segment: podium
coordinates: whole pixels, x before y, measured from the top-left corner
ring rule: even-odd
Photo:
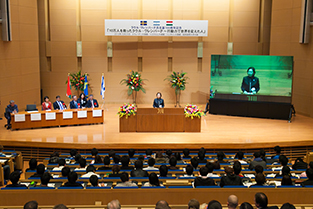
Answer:
[[[183,108],[138,108],[135,116],[131,116],[126,119],[126,117],[120,118],[120,132],[201,132],[201,119],[196,117],[193,118],[193,119],[185,117]]]

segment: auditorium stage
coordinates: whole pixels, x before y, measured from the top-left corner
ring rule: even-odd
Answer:
[[[62,148],[65,149],[75,148],[80,149],[89,149],[95,147],[99,149],[126,149],[130,148],[139,149],[144,149],[148,148],[157,149],[181,149],[185,148],[196,149],[203,147],[210,149],[247,149],[272,147],[278,145],[287,147],[306,146],[313,146],[313,118],[306,117],[298,114],[293,118],[291,123],[281,120],[251,118],[228,116],[212,115],[208,114],[207,116],[202,118],[202,122],[201,133],[119,133],[119,119],[117,113],[119,105],[108,104],[104,106],[104,124],[46,128],[38,129],[10,131],[4,128],[5,120],[0,121],[0,143],[5,146],[16,147]],[[151,105],[137,105],[140,107],[148,107]],[[201,105],[202,110],[206,105]],[[174,107],[169,105],[166,107]]]

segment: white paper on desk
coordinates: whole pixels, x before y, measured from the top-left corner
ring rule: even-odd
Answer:
[[[5,157],[9,158],[15,156],[13,155],[5,155]]]
[[[45,116],[46,120],[56,120],[56,113],[55,112],[51,112],[49,113],[45,113]]]
[[[30,117],[31,121],[40,121],[41,119],[41,113],[37,113],[35,114],[30,114]]]
[[[64,112],[63,113],[63,119],[72,119],[73,117],[73,112],[71,111],[66,111]]]
[[[87,111],[77,111],[77,118],[87,118]]]
[[[0,163],[5,163],[7,160],[8,159],[0,159]]]
[[[25,114],[15,114],[14,117],[14,121],[17,122],[25,122]]]
[[[47,186],[50,187],[55,187],[55,183],[48,183]]]
[[[97,109],[93,110],[93,117],[102,117],[102,110],[100,109]]]

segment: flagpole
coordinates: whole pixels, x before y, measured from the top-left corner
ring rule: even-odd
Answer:
[[[104,109],[105,100],[104,99],[104,93],[103,91],[102,102],[102,109]],[[101,81],[101,85],[102,83],[102,77],[104,82],[104,73],[102,73]],[[102,86],[101,87],[101,92],[102,90]]]

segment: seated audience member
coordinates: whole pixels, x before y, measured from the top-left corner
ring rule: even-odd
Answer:
[[[205,165],[204,167],[201,167],[199,171],[199,176],[195,178],[194,184],[193,185],[195,188],[199,186],[214,186],[216,185],[214,181],[214,180],[209,177],[207,177],[208,173],[208,169]]]
[[[74,95],[71,97],[73,98],[71,102],[70,103],[70,109],[76,109],[81,108],[78,104],[77,97],[78,96]]]
[[[260,156],[263,160],[264,161],[266,162],[266,156],[265,158],[266,154],[266,153],[264,149],[262,149],[258,152],[260,152]]]
[[[91,93],[89,96],[89,101],[88,99],[86,107],[89,108],[95,108],[99,107],[99,104],[97,100],[93,98],[93,96]]]
[[[71,159],[75,159],[76,154],[78,153],[76,149],[71,149],[70,152],[70,157]]]
[[[281,209],[296,209],[295,206],[289,203],[284,203],[281,207]]]
[[[2,165],[4,175],[4,179],[7,180],[9,179],[10,171],[10,166],[8,165]],[[5,153],[3,153],[4,148],[3,145],[0,145],[0,157],[5,157]]]
[[[173,153],[171,149],[167,149],[165,153],[166,155],[165,154],[166,163],[169,163],[169,159],[171,158]]]
[[[45,172],[41,177],[41,183],[39,187],[48,187],[48,183],[49,183],[51,178],[52,178],[51,174],[47,172]]]
[[[34,158],[32,158],[29,162],[29,168],[26,169],[26,172],[30,170],[36,170],[37,164],[37,160]]]
[[[206,165],[206,166],[208,169],[208,175],[206,176],[211,177],[220,177],[216,174],[213,174],[214,168],[214,164],[210,162],[209,161]]]
[[[188,209],[199,209],[200,208],[200,204],[198,200],[194,199],[191,199],[188,203]]]
[[[213,163],[213,166],[214,170],[220,170],[221,169],[220,165],[221,164],[217,161]]]
[[[152,171],[153,170],[154,171],[158,171],[159,169],[155,167],[154,168],[155,163],[155,159],[153,158],[149,158],[148,163],[148,167],[144,168],[143,169],[143,170],[147,170]]]
[[[254,169],[256,165],[259,165],[263,167],[263,169],[266,169],[266,163],[261,157],[260,152],[255,152],[254,155],[254,160],[250,162],[249,169],[252,170]]]
[[[282,170],[283,166],[287,166],[288,164],[288,158],[284,155],[280,155],[279,158],[279,162],[282,167],[281,168]]]
[[[45,172],[45,165],[44,164],[41,164],[37,165],[36,169],[36,173],[31,176],[32,177],[41,177]]]
[[[262,175],[264,170],[263,167],[260,165],[256,165],[254,169],[255,170],[255,174],[262,173]]]
[[[122,182],[123,183],[119,183],[115,186],[118,187],[137,187],[137,184],[133,183],[134,182],[129,181],[129,177],[128,173],[124,172],[123,172],[120,177]]]
[[[285,186],[288,185],[293,185],[292,179],[291,179],[290,175],[284,175],[282,178],[281,185]]]
[[[236,175],[240,177],[245,177],[241,174],[242,166],[241,168],[241,163],[239,161],[235,161],[233,167],[235,175]]]
[[[139,160],[138,159],[135,163],[135,170],[132,170],[131,173],[131,177],[148,177],[148,172],[144,170],[143,169],[143,162]]]
[[[99,187],[102,185],[99,184],[99,180],[97,176],[95,175],[91,175],[89,179],[90,184],[91,182],[91,187]]]
[[[192,166],[191,165],[187,165],[185,169],[186,174],[184,174],[184,177],[193,177],[194,175],[193,174],[193,170],[194,170]]]
[[[112,173],[108,175],[110,176],[108,177],[121,177],[121,174],[119,173],[120,171],[120,167],[118,165],[114,165],[112,168]]]
[[[86,163],[87,165],[86,159],[82,158],[79,160],[79,165],[80,167],[75,169],[74,171],[82,171],[86,170]]]
[[[94,160],[90,163],[93,164],[102,164],[103,162],[103,161],[100,155],[97,154],[94,158]]]
[[[207,163],[207,160],[205,158],[205,153],[203,152],[199,152],[198,155],[198,162],[201,163]]]
[[[156,158],[155,159],[156,163],[166,163],[166,160],[163,155],[162,152],[158,151],[156,154]]]
[[[253,209],[253,207],[250,203],[246,202],[244,202],[240,205],[239,209]]]
[[[62,177],[68,177],[68,176],[70,172],[70,168],[68,167],[64,167],[63,169],[62,167],[61,173]]]
[[[73,171],[69,173],[68,178],[68,182],[65,183],[61,186],[64,187],[83,187],[80,183],[76,182],[78,178],[78,176],[76,172],[74,171]]]
[[[109,157],[113,159],[113,158],[115,155],[116,154],[114,150],[110,150],[109,153]]]
[[[130,160],[129,156],[125,155],[121,157],[121,163],[122,165],[121,170],[133,170],[134,168],[134,167],[129,165],[130,161]]]
[[[147,187],[151,187],[162,186],[164,185],[160,184],[159,179],[157,175],[158,174],[152,173],[150,174],[149,175],[149,182],[147,182],[142,186]]]
[[[308,164],[306,162],[305,163],[301,157],[298,157],[295,161],[293,165],[292,164],[292,169],[296,170],[301,169],[306,169],[308,168]]]
[[[311,168],[313,169],[313,161],[311,161],[306,169]],[[301,177],[308,177],[306,175],[306,171],[304,172],[302,172],[300,176]]]
[[[238,197],[234,195],[231,195],[228,197],[227,204],[228,209],[236,209],[238,205]]]
[[[220,204],[221,203],[215,200],[213,200],[209,202],[207,208],[208,209],[222,209],[222,205]]]
[[[226,176],[224,176],[221,178],[220,185],[222,187],[229,185],[243,185],[242,180],[240,177],[234,174],[234,169],[229,167],[226,167],[225,170]]]
[[[59,94],[57,97],[56,95],[56,100],[53,104],[54,109],[57,110],[63,110],[67,108],[64,102],[64,101],[61,100]]]
[[[278,160],[281,153],[281,149],[280,146],[276,146],[274,147],[275,155],[271,157],[271,159]]]
[[[175,158],[174,156],[170,158],[169,161],[170,167],[169,165],[169,170],[175,170],[180,169],[176,167],[177,163],[177,161],[176,156]]]
[[[110,158],[107,156],[105,156],[103,160],[104,166],[100,167],[97,169],[98,171],[101,170],[111,170],[110,166],[109,168],[110,162]]]
[[[277,206],[273,206],[269,207],[267,206],[268,204],[268,200],[267,196],[263,193],[256,193],[255,195],[254,202],[255,200],[255,205],[257,209],[278,209],[278,207]]]
[[[218,152],[217,153],[217,161],[220,163],[226,163],[226,161],[224,161],[224,158],[226,158],[225,154],[223,153],[225,152],[220,151]]]
[[[153,154],[152,150],[150,149],[146,149],[145,154],[146,152],[146,158],[151,158]]]
[[[169,205],[166,201],[162,200],[161,200],[157,202],[155,208],[156,209],[171,209]]]
[[[259,186],[264,186],[265,182],[266,184],[266,179],[264,175],[265,174],[258,173],[260,174],[256,174],[255,178],[256,184],[251,185],[250,187]]]
[[[143,155],[139,155],[137,159],[138,160],[143,162],[144,164],[145,157]]]
[[[49,97],[47,96],[44,97],[44,102],[42,104],[42,110],[52,110],[52,105],[50,101],[49,102]]]
[[[18,107],[15,103],[14,100],[11,100],[9,105],[7,105],[5,113],[5,117],[7,120],[7,125],[6,123],[7,129],[11,129],[11,113],[15,114],[18,113]]]
[[[97,154],[98,156],[98,149],[97,148],[93,148],[91,151],[91,155],[94,159]]]
[[[313,169],[311,168],[310,168],[306,170],[306,173],[308,180],[302,182],[302,186],[313,185]]]
[[[190,162],[191,162],[192,167],[193,165],[194,170],[200,169],[198,168],[199,162],[197,157],[193,157]]]
[[[242,164],[249,164],[247,162],[243,160],[244,156],[244,153],[242,151],[238,151],[235,156],[235,160],[236,159]]]
[[[107,204],[107,209],[121,209],[121,206],[119,201],[117,200],[113,200]]]
[[[75,155],[75,159],[74,157],[75,161],[74,164],[79,164],[80,159],[82,159],[81,155],[78,153]]]
[[[54,152],[54,153],[50,155],[49,164],[57,164],[59,161],[60,157],[59,156],[59,152]]]
[[[52,208],[55,209],[69,209],[63,204],[59,204],[57,205],[56,205]]]
[[[117,165],[119,165],[121,160],[121,157],[118,155],[114,155],[113,159],[113,163]]]
[[[133,158],[135,154],[135,150],[134,149],[130,149],[129,148],[128,153],[129,158]]]
[[[190,156],[190,152],[188,148],[185,148],[183,151],[183,158],[192,158]]]
[[[58,163],[58,167],[55,167],[51,170],[54,171],[60,171],[64,168],[66,163],[65,160],[66,159],[59,159]]]
[[[174,155],[176,158],[178,164],[180,164],[184,163],[184,162],[181,157],[181,154],[178,152],[177,151]]]
[[[277,174],[276,174],[275,178],[284,177],[282,176],[289,175],[290,176],[291,175],[290,170],[291,169],[287,166],[283,166],[282,171],[281,169],[281,173]]]
[[[172,175],[168,175],[168,167],[165,165],[161,165],[159,169],[160,177],[168,177]]]
[[[100,177],[100,175],[95,173],[96,172],[96,168],[92,165],[88,165],[87,169],[86,170],[86,174],[85,174],[80,177],[86,178],[84,177],[88,177],[88,178],[93,175],[97,175],[95,176]]]
[[[9,178],[11,182],[12,183],[5,186],[7,187],[27,187],[26,185],[18,183],[20,179],[20,173],[19,171],[15,171],[11,173]]]
[[[26,209],[38,209],[38,205],[37,201],[30,201],[26,203],[23,208]]]

